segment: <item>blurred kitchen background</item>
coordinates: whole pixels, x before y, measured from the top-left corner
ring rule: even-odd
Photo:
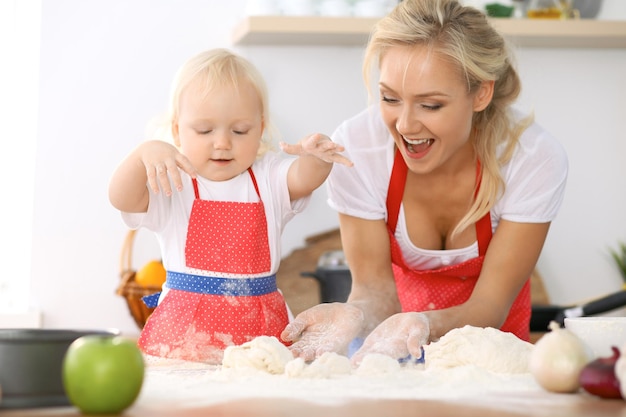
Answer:
[[[367,98],[361,75],[362,46],[322,46],[232,45],[232,32],[247,13],[262,13],[269,1],[252,4],[245,0],[88,0],[0,0],[0,117],[5,134],[4,157],[0,165],[3,194],[0,212],[0,260],[4,272],[0,275],[0,327],[34,325],[80,328],[116,327],[127,333],[138,333],[124,299],[114,293],[120,278],[120,252],[127,230],[107,199],[108,180],[117,163],[145,137],[148,122],[166,111],[170,83],[179,64],[199,51],[216,47],[228,47],[250,59],[267,78],[274,123],[283,138],[291,143],[312,132],[332,133],[339,123],[367,106]],[[608,251],[626,238],[626,105],[626,48],[602,48],[545,48],[517,47],[517,60],[524,87],[519,107],[536,112],[536,119],[554,134],[568,150],[571,171],[565,201],[558,219],[553,224],[538,266],[552,303],[564,305],[611,293],[622,287],[622,278]],[[337,228],[336,214],[325,204],[325,189],[318,189],[308,210],[289,223],[283,238],[283,257],[304,245],[305,238]],[[141,231],[134,243],[134,267],[159,258],[158,247],[149,232]],[[626,21],[626,1],[604,0],[595,19]],[[325,13],[372,15],[380,10],[352,4],[348,12],[326,5]],[[287,0],[292,9],[301,1]]]

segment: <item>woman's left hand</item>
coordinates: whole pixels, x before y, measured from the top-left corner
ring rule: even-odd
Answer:
[[[367,337],[358,351],[352,356],[351,360],[354,365],[358,365],[366,355],[375,353],[389,356],[395,359],[404,359],[412,355],[415,359],[421,358],[422,353],[421,349],[422,345],[427,344],[430,336],[430,326],[428,317],[424,313],[410,312],[405,313],[398,313],[389,317],[375,328]]]
[[[327,136],[322,134],[317,133],[308,136],[296,144],[289,144],[284,142],[280,142],[281,150],[288,154],[301,156],[308,155],[314,156],[328,163],[340,163],[347,166],[351,166],[354,164],[350,160],[341,154],[345,149],[344,147],[335,143]]]

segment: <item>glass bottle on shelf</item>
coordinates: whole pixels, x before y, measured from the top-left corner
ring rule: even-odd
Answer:
[[[571,0],[530,0],[527,10],[527,17],[530,18],[553,19],[565,19],[569,17],[571,10]]]

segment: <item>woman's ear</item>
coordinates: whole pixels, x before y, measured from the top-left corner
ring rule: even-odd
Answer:
[[[473,111],[478,112],[484,110],[489,104],[493,98],[495,81],[482,81],[474,97],[474,102]]]
[[[177,120],[173,120],[171,124],[171,132],[174,144],[176,147],[180,147],[179,126],[178,122]]]

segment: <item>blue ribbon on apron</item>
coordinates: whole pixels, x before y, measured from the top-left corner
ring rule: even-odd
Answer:
[[[167,271],[166,280],[166,284],[169,289],[173,289],[204,294],[220,295],[225,296],[259,296],[277,291],[276,276],[275,274],[268,276],[253,278],[234,278],[212,277]],[[161,292],[142,297],[143,302],[150,308],[156,307]]]

